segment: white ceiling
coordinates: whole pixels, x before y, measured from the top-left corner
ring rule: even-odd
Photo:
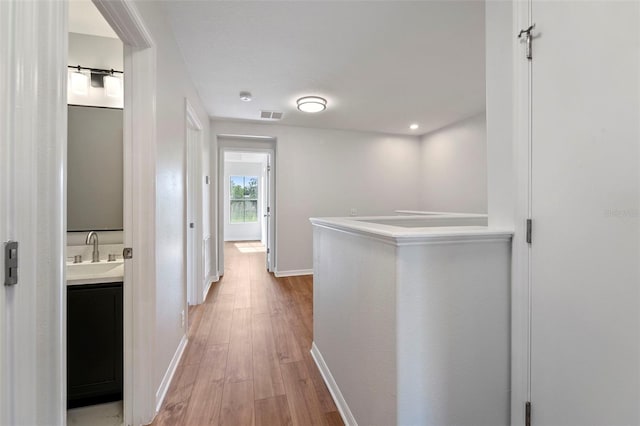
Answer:
[[[422,134],[483,111],[485,106],[484,35],[484,1],[443,1],[205,1],[173,0],[164,2],[176,38],[192,78],[210,115],[215,117],[239,119],[259,119],[260,109],[284,111],[282,124],[406,134]],[[328,110],[317,114],[305,114],[296,110],[295,99],[305,95],[318,95],[328,99]],[[252,91],[253,102],[241,102],[238,93],[243,90]],[[421,124],[417,131],[410,131],[408,125],[414,122]]]
[[[90,0],[69,0],[69,32],[76,33],[93,35],[112,38],[118,38],[116,34],[109,25],[95,6]]]

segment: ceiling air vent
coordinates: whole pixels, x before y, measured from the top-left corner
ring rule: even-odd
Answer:
[[[262,110],[261,113],[260,117],[263,119],[276,120],[281,120],[283,116],[283,112],[269,111]]]

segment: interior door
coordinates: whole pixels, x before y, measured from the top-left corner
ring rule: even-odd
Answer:
[[[532,0],[532,18],[536,24],[532,68],[532,197],[533,241],[531,247],[531,384],[532,425],[640,425],[640,354],[639,289],[640,285],[639,204],[640,137],[639,78],[640,3],[635,1],[562,1]]]
[[[197,130],[187,127],[187,137],[186,162],[187,166],[186,175],[186,229],[187,243],[186,263],[185,265],[187,277],[187,301],[189,305],[193,305],[198,304],[196,290],[197,270],[197,262],[196,255],[197,251],[196,224],[196,202],[197,160]]]
[[[265,179],[265,191],[266,209],[264,213],[264,231],[266,235],[266,265],[267,271],[272,271],[272,265],[271,258],[272,254],[271,243],[271,211],[272,207],[271,194],[271,155],[269,154],[266,168]]]

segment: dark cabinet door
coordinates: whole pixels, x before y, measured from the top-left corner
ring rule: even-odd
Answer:
[[[110,283],[106,284],[67,286],[67,399],[69,408],[118,400],[122,399],[123,377],[123,306],[122,283]]]

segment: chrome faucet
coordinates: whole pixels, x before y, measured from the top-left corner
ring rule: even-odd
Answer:
[[[90,245],[88,244],[93,244],[92,263],[99,262],[100,260],[98,248],[98,234],[94,231],[90,231],[92,232],[89,232],[86,238],[85,244]]]

